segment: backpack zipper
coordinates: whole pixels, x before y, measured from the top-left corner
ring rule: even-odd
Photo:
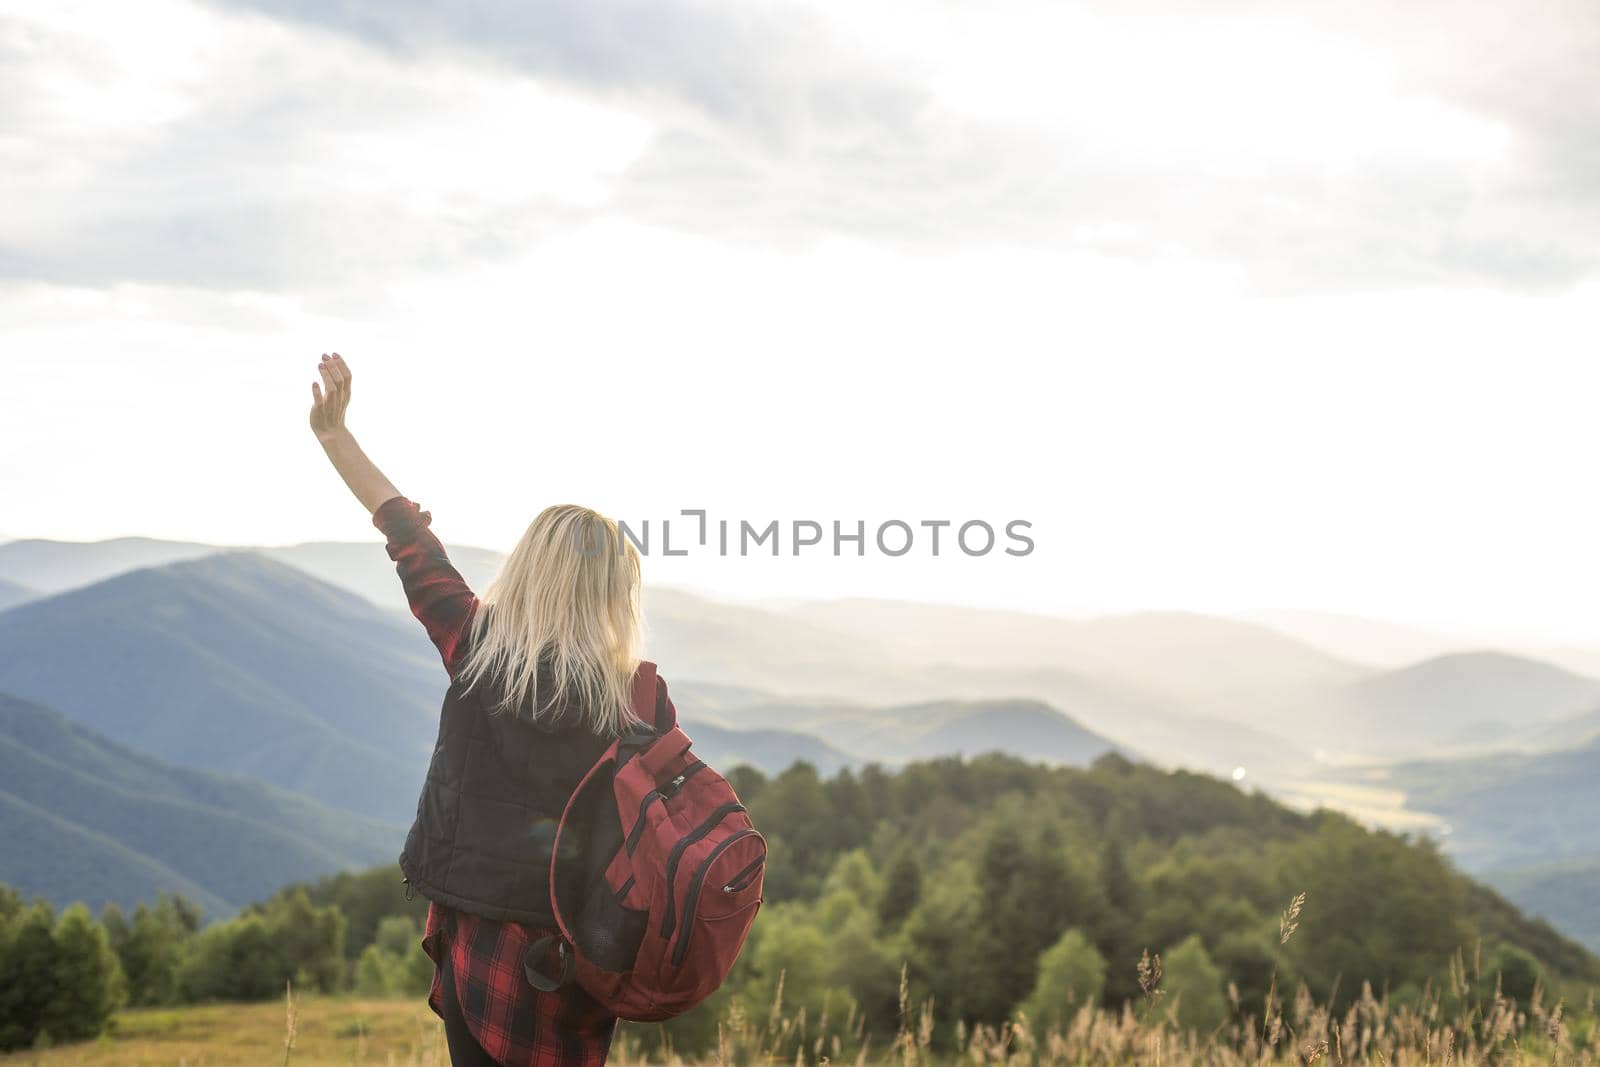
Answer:
[[[664,801],[677,793],[688,778],[706,765],[702,760],[692,764],[661,789],[648,791],[642,798],[636,822],[625,843],[625,850],[631,857],[646,827],[645,814],[650,804],[657,799]]]
[[[667,783],[667,787],[661,791],[664,799],[669,798],[677,793],[687,779],[706,766],[703,760],[692,763],[679,774]]]
[[[636,823],[625,843],[626,854],[632,855],[642,835],[646,825],[645,814],[650,804],[655,800],[665,798],[657,791],[653,790],[646,793],[641,802]]]
[[[691,832],[675,844],[669,855],[666,872],[667,907],[662,926],[662,938],[670,938],[676,923],[674,886],[676,870],[684,850],[694,842],[704,837],[726,816],[735,812],[745,810],[745,806],[738,802],[730,802],[722,805],[718,808]]]
[[[704,878],[716,858],[733,844],[759,832],[751,827],[739,830],[715,847],[698,868],[688,890],[684,915],[683,927],[672,953],[672,962],[674,966],[680,965],[687,949],[689,937],[693,929],[693,920]],[[740,876],[754,867],[753,863],[740,872]],[[757,862],[764,861],[764,854]]]
[[[753,881],[754,872],[765,862],[766,857],[764,853],[754,860],[738,873],[727,883],[722,886],[722,891],[730,893],[740,891],[748,886],[749,881]]]

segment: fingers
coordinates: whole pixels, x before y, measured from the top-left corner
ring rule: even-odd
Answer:
[[[337,352],[330,355],[324,353],[319,368],[323,373],[330,399],[341,411],[348,405],[351,387],[352,375],[347,364]]]
[[[342,359],[338,354],[334,352],[328,363],[338,385],[337,404],[339,415],[342,421],[343,414],[349,403],[351,392],[349,372]]]
[[[335,385],[342,389],[348,388],[352,377],[348,366],[338,353],[333,353],[332,355],[324,354],[321,366],[327,369]]]
[[[313,383],[316,416],[332,426],[342,425],[344,412],[349,404],[351,375],[348,366],[338,353],[328,354],[324,353],[318,365],[318,372],[322,384]]]

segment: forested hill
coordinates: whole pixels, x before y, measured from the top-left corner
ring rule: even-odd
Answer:
[[[874,765],[825,777],[803,762],[772,778],[739,766],[728,775],[771,847],[764,906],[731,979],[707,1012],[671,1024],[679,1043],[705,1040],[695,1019],[715,1018],[735,993],[755,1005],[770,1003],[782,971],[784,1007],[819,1017],[826,991],[834,988],[832,1018],[843,1018],[838,990],[849,990],[876,1031],[893,1034],[901,960],[907,961],[913,1001],[933,995],[942,1020],[996,1021],[1018,1007],[1049,1004],[1063,973],[1111,1007],[1138,995],[1136,965],[1145,948],[1167,959],[1166,989],[1183,989],[1186,1016],[1197,1025],[1260,1008],[1276,973],[1277,990],[1291,994],[1303,979],[1314,998],[1342,1009],[1361,996],[1364,983],[1399,1000],[1463,987],[1446,981],[1454,960],[1481,993],[1502,976],[1507,994],[1527,999],[1538,977],[1552,997],[1600,982],[1600,959],[1462,875],[1430,843],[1365,829],[1336,812],[1302,814],[1222,780],[1102,756],[1089,768],[1049,767],[995,754],[917,762],[891,772]],[[420,901],[403,902],[397,869],[386,866],[361,875],[339,875],[308,887],[312,901],[339,907],[349,921],[348,957],[354,961],[386,914],[420,916]],[[1283,941],[1282,912],[1299,893],[1307,894],[1293,937]],[[267,910],[293,900],[297,887],[282,892]]]
[[[249,778],[177,766],[109,740],[54,710],[0,692],[0,880],[26,894],[40,894],[63,903],[78,900],[96,908],[111,900],[130,907],[164,889],[180,893],[211,915],[227,914],[292,877],[304,877],[393,857],[404,840],[405,826],[362,818]]]

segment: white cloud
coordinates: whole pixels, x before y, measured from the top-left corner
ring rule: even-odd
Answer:
[[[1458,280],[1531,291],[1566,288],[1592,272],[1600,244],[1600,151],[1591,132],[1599,118],[1600,10],[1576,0],[1551,0],[1543,16],[1511,22],[1500,4],[1271,4],[1045,3],[716,4],[671,0],[566,0],[538,5],[276,0],[201,5],[165,0],[155,8],[103,3],[11,5],[4,18],[7,139],[0,146],[0,195],[17,207],[0,216],[0,277],[96,284],[125,280],[319,293],[455,263],[501,260],[603,214],[730,240],[795,248],[837,234],[918,249],[1019,245],[1152,260],[1175,256],[1242,268],[1262,290],[1372,289]]]
[[[570,86],[649,116],[661,132],[618,187],[613,207],[631,217],[731,239],[789,243],[863,233],[908,247],[986,243],[1097,251],[1146,259],[1172,255],[1243,265],[1264,289],[1373,288],[1457,279],[1531,290],[1568,286],[1594,269],[1596,197],[1592,141],[1566,113],[1597,114],[1592,70],[1600,59],[1600,10],[1576,0],[1551,2],[1545,18],[1509,20],[1502,4],[1242,3],[1201,8],[1176,3],[826,4],[567,0],[534,6],[238,0],[293,20],[335,28],[404,56],[474,56],[526,77]]]
[[[795,6],[573,2],[501,5],[191,5],[0,3],[0,360],[0,441],[9,533],[74,537],[138,534],[235,542],[371,535],[303,427],[315,354],[335,348],[353,357],[362,383],[353,418],[367,446],[454,540],[509,545],[539,506],[564,497],[641,518],[698,506],[755,517],[1025,516],[1038,524],[1040,553],[1017,567],[651,560],[650,580],[753,593],[868,593],[1041,606],[1242,608],[1290,604],[1408,618],[1466,619],[1595,634],[1593,444],[1595,253],[1594,18],[1575,5],[1506,33],[1491,5],[1208,5],[918,2]]]
[[[213,288],[309,291],[366,287],[397,275],[504,256],[541,236],[588,218],[605,202],[622,169],[642,151],[652,132],[648,122],[566,91],[446,64],[398,60],[345,37],[175,2],[124,25],[105,19],[128,16],[127,5],[74,5],[10,15],[4,24],[9,85],[6,139],[0,150],[0,272],[12,280],[107,285],[126,280]]]

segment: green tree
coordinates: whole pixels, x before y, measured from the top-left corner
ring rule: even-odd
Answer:
[[[1104,993],[1107,977],[1107,961],[1080,929],[1070,928],[1040,957],[1039,972],[1032,992],[1021,1006],[1036,1034],[1043,1034],[1053,1027],[1064,1027],[1075,1011],[1085,1003],[1098,1003]]]
[[[893,945],[881,937],[875,903],[883,894],[883,881],[864,849],[854,849],[841,855],[824,881],[822,896],[812,910],[812,923],[830,936],[833,945],[825,971],[829,988],[854,999],[866,1017],[869,1026],[883,1033],[891,1033],[897,1023],[899,967],[901,962]],[[840,996],[834,996],[834,1006],[840,1003]]]
[[[972,863],[962,858],[941,868],[939,878],[928,880],[918,903],[902,926],[898,940],[909,959],[910,999],[915,1005],[931,994],[949,1017],[969,1016],[975,1011],[974,992],[986,948],[978,923],[984,904]]]
[[[869,795],[850,768],[843,768],[824,784],[824,790],[828,799],[829,823],[831,831],[831,848],[835,851],[843,851],[859,847],[869,839],[877,817],[870,805]]]
[[[415,922],[406,916],[390,916],[380,923],[375,940],[362,951],[354,967],[353,983],[356,991],[369,995],[424,995],[430,988],[434,972],[434,963],[422,950],[419,943],[420,933]]]
[[[193,1002],[266,999],[283,994],[286,981],[293,974],[286,966],[284,954],[275,941],[275,933],[261,914],[250,914],[209,926],[199,934],[179,969],[177,980],[182,1000]]]
[[[1208,1032],[1222,1023],[1227,1016],[1223,974],[1212,960],[1199,936],[1192,934],[1163,955],[1163,975],[1160,987],[1166,991],[1169,1009],[1176,1012],[1176,1020],[1180,1026]]]
[[[1235,985],[1241,1011],[1260,1013],[1264,1010],[1268,995],[1282,996],[1283,991],[1296,988],[1302,982],[1299,972],[1279,942],[1280,935],[1277,918],[1262,918],[1253,929],[1226,932],[1208,952],[1225,977]]]
[[[405,899],[402,875],[397,862],[358,872],[339,872],[320,879],[308,886],[296,884],[282,888],[267,901],[267,907],[282,903],[304,888],[312,904],[320,906],[335,906],[346,919],[345,952],[347,959],[352,959],[375,940],[379,924],[390,916],[406,916],[418,924],[425,922],[428,902],[421,894],[414,894],[411,900]]]
[[[759,768],[745,763],[739,763],[728,769],[725,776],[735,793],[747,806],[756,799],[767,784],[767,777]]]
[[[135,1006],[158,1006],[176,1003],[179,997],[178,970],[184,954],[188,951],[200,922],[199,910],[180,896],[161,892],[154,905],[138,904],[130,923],[115,906],[108,906],[103,920],[111,944],[118,957],[126,978],[128,1002]]]
[[[266,910],[266,915],[280,951],[288,978],[293,978],[298,985],[332,993],[342,987],[345,976],[344,948],[347,923],[339,908],[314,906],[305,888],[297,888],[294,892],[275,900]]]
[[[0,883],[0,927],[23,911],[26,905],[20,892],[8,885]]]
[[[1424,986],[1458,947],[1473,942],[1474,932],[1466,908],[1465,881],[1427,838],[1414,842],[1389,831],[1369,830],[1342,814],[1320,810],[1312,820],[1312,832],[1267,850],[1263,864],[1276,872],[1278,907],[1302,890],[1309,896],[1302,923],[1315,926],[1314,936],[1295,937],[1286,948],[1317,1000],[1326,999],[1336,977],[1343,976],[1334,1009],[1342,1012],[1360,993],[1360,978],[1371,982],[1374,989]]]
[[[878,900],[878,917],[881,925],[888,930],[896,929],[915,907],[921,895],[922,873],[915,848],[910,842],[902,841],[890,859],[885,876],[883,888]]]
[[[974,988],[965,997],[976,1019],[996,1026],[1035,986],[1039,955],[1059,938],[1067,927],[1091,922],[1100,917],[1101,901],[1089,876],[1071,862],[1062,828],[1055,819],[1024,818],[1021,797],[1008,797],[986,821],[979,871],[978,931],[981,947],[976,970],[966,976]]]
[[[819,891],[821,874],[830,868],[834,847],[829,801],[815,767],[807,761],[797,761],[763,788],[747,805],[754,824],[763,830],[773,859],[764,878],[764,898],[772,903],[799,898],[814,898]]]
[[[1033,987],[1037,957],[1033,949],[1043,917],[1029,898],[1031,857],[1023,833],[1013,820],[1003,816],[995,822],[983,849],[979,870],[981,908],[977,925],[982,947],[978,968],[968,976],[974,988],[967,994],[974,1018],[997,1025],[1005,1013]]]
[[[1516,945],[1500,945],[1492,957],[1490,973],[1499,977],[1501,992],[1506,996],[1514,999],[1525,1010],[1531,1005],[1533,990],[1540,981],[1542,968],[1538,960],[1530,953]]]
[[[46,981],[52,995],[40,1019],[40,1026],[56,1041],[84,1040],[98,1035],[123,999],[125,988],[123,974],[106,932],[82,903],[75,903],[64,910],[52,931],[53,956]]]
[[[344,942],[346,921],[337,906],[314,906],[303,886],[291,892],[275,897],[265,905],[252,905],[231,921],[210,925],[195,938],[193,950],[187,953],[176,977],[181,996],[189,1000],[253,1000],[281,995],[290,979],[301,987],[330,992],[342,988],[345,978]]]
[[[1142,947],[1138,934],[1138,920],[1145,910],[1142,890],[1129,868],[1123,839],[1122,820],[1112,816],[1101,848],[1100,879],[1106,905],[1101,921],[1094,926],[1097,945],[1109,968],[1104,992],[1116,1005],[1138,994],[1136,967]]]
[[[0,1051],[31,1047],[36,1039],[54,996],[55,969],[54,912],[47,901],[38,899],[14,913],[0,928]]]

